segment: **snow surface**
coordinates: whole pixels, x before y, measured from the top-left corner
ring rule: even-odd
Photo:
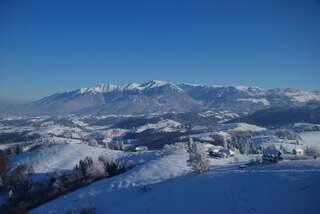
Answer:
[[[320,148],[320,131],[315,131],[313,132],[303,132],[299,134],[303,140],[302,143],[307,146],[315,146]]]
[[[10,157],[10,163],[13,169],[14,168],[19,165],[24,164],[31,164],[34,168],[35,173],[41,174],[46,173],[52,173],[58,171],[71,170],[78,164],[80,160],[88,156],[94,159],[96,159],[101,155],[109,159],[109,160],[120,161],[126,163],[130,160],[134,165],[138,165],[142,161],[148,161],[153,160],[156,156],[156,151],[148,151],[143,153],[133,152],[128,152],[113,150],[108,149],[100,147],[96,147],[85,144],[79,144],[67,143],[65,144],[53,144],[48,146],[44,148],[39,148],[32,151],[13,156]]]
[[[265,128],[250,124],[244,123],[234,123],[236,124],[231,124],[231,126],[233,125],[234,127],[233,128],[229,127],[227,128],[232,128],[227,130],[229,132],[244,132],[248,131],[255,132],[260,132],[268,130]]]
[[[142,166],[119,176],[97,182],[59,198],[29,212],[34,214],[47,213],[63,213],[69,209],[90,206],[95,207],[97,213],[121,214],[126,213],[151,213],[155,214],[172,213],[235,213],[239,214],[250,213],[264,214],[303,213],[314,214],[319,213],[320,207],[318,196],[320,189],[319,181],[320,177],[320,162],[315,160],[288,162],[273,165],[253,166],[245,170],[240,170],[237,165],[226,165],[211,167],[209,172],[199,175],[188,173],[188,166],[182,163],[185,159],[181,153],[151,161],[149,165]],[[166,162],[170,164],[165,167]]]
[[[148,124],[138,127],[136,131],[138,133],[142,132],[149,129],[156,129],[160,130],[164,132],[169,132],[176,131],[181,125],[180,123],[172,120],[167,119],[169,120],[163,120],[157,123]]]
[[[187,173],[191,170],[187,163],[188,157],[189,159],[189,154],[184,150],[180,150],[168,155],[162,155],[159,157],[151,160],[142,165],[137,167],[123,175],[118,176],[118,177],[115,181],[111,183],[111,188],[122,188],[132,186],[136,186],[147,185],[160,182],[168,179],[183,175]]]
[[[289,89],[271,89],[271,91],[272,91],[279,95],[289,97],[292,101],[304,103],[310,101],[319,101],[320,99],[320,98],[319,94],[314,93],[314,92],[298,90],[296,89],[291,89],[287,88]]]
[[[224,137],[225,139],[229,139],[231,138],[230,134],[236,132],[248,132],[246,131],[255,132],[262,132],[267,130],[266,128],[257,126],[255,125],[244,123],[231,123],[229,124],[224,124],[219,127],[218,126],[218,131],[212,132],[206,132],[198,134],[194,134],[189,136],[190,137],[197,138],[195,139],[206,141],[212,141],[213,139],[212,135],[220,135]]]
[[[217,131],[219,132],[208,132],[197,134],[190,135],[189,137],[194,138],[201,141],[212,141],[215,139],[212,136],[218,135],[222,136],[225,140],[232,138],[231,137],[227,132],[221,131]]]
[[[22,164],[32,164],[37,175],[48,174],[63,170],[71,170],[82,159],[89,156],[95,159],[102,155],[110,159],[127,162],[131,160],[135,167],[123,174],[99,181],[58,198],[29,212],[32,213],[65,213],[68,209],[92,206],[96,208],[97,213],[156,213],[241,213],[319,213],[320,207],[318,196],[320,189],[320,160],[284,161],[278,164],[267,165],[249,166],[245,169],[240,170],[238,165],[246,163],[255,158],[255,155],[242,155],[236,154],[236,157],[216,159],[210,158],[210,170],[203,175],[195,175],[188,164],[189,154],[183,149],[172,150],[137,152],[125,152],[90,146],[81,140],[67,138],[79,135],[89,139],[95,135],[101,135],[108,142],[114,138],[121,136],[129,131],[125,129],[110,129],[104,126],[91,127],[77,119],[71,119],[84,129],[52,124],[45,124],[35,131],[57,142],[66,142],[62,144],[55,144],[10,157],[12,167]],[[233,132],[263,132],[265,128],[245,123],[220,124],[215,131],[197,134],[190,136],[205,140],[212,141],[212,134],[218,134],[228,139]],[[294,148],[304,148],[308,146],[320,146],[320,131],[316,132],[305,132],[299,133],[303,139],[300,145],[290,144],[287,140],[276,145],[281,145],[290,150]],[[171,131],[177,128],[181,129],[181,124],[172,120],[163,120],[157,123],[137,127],[136,131],[141,132],[148,129],[156,129],[162,131]],[[268,132],[264,132],[268,136],[262,136],[261,141],[274,143],[273,138],[269,139]],[[206,148],[213,147],[209,144],[205,144]],[[38,121],[38,117],[33,120]],[[22,129],[13,127],[12,129]],[[0,145],[5,147],[9,145]]]
[[[264,98],[238,98],[237,101],[242,102],[247,102],[256,103],[260,103],[264,105],[265,106],[269,106],[270,104],[268,100]]]
[[[320,100],[320,97],[310,92],[302,91],[298,91],[300,92],[286,92],[285,95],[292,98],[294,100],[298,102],[304,103],[312,100]]]

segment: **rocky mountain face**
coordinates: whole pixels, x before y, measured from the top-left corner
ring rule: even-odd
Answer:
[[[320,102],[320,93],[293,89],[274,89],[266,90],[256,87],[234,86],[214,86],[183,84],[176,84],[169,82],[155,80],[142,84],[136,83],[132,83],[122,86],[106,84],[91,88],[82,88],[69,92],[55,94],[23,106],[19,111],[27,114],[46,114],[50,115],[73,114],[102,114],[159,114],[169,112],[181,113],[186,112],[223,111],[229,111],[237,113],[252,113],[256,111],[274,107],[289,107],[302,105],[309,102]]]

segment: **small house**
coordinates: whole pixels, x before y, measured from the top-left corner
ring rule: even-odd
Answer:
[[[295,148],[292,150],[293,154],[298,155],[304,155],[304,150],[301,148]]]
[[[135,149],[136,152],[141,152],[148,151],[148,147],[144,146],[139,146],[135,147]]]
[[[209,151],[209,155],[214,158],[227,158],[232,157],[234,156],[234,152],[232,150],[225,148],[221,149],[210,149]]]

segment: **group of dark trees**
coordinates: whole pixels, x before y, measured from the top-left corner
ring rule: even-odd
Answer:
[[[89,184],[97,180],[118,175],[128,170],[132,166],[119,162],[111,161],[102,156],[96,161],[89,157],[79,161],[77,165],[73,170],[66,172],[59,172],[54,175],[48,180],[35,181],[29,178],[34,172],[32,166],[28,165],[20,165],[15,168],[2,174],[2,182],[3,180],[2,190],[8,197],[8,203],[0,207],[0,213],[26,213],[26,211],[45,203],[59,196]],[[7,170],[6,161],[0,156],[0,166],[2,163],[2,169]],[[72,212],[70,213],[87,213],[80,210]]]
[[[41,137],[40,136],[39,134],[33,134],[29,132],[31,131],[23,131],[21,132],[17,132],[1,133],[0,136],[0,144],[9,143],[21,142],[26,141],[30,141],[35,140]]]
[[[279,127],[301,122],[308,123],[315,123],[320,124],[320,102],[310,102],[302,106],[284,107],[278,107],[270,108],[254,112],[253,114],[240,118],[230,121],[231,122],[244,122],[261,126],[270,127]]]
[[[95,214],[96,212],[94,207],[82,207],[84,208],[76,209],[72,209],[68,210],[65,214]]]
[[[228,144],[228,146],[229,148],[234,150],[234,149],[238,150],[241,154],[256,154],[260,152],[262,150],[261,145],[255,143],[249,138],[245,136],[237,135],[233,136],[232,135],[232,139]]]
[[[11,155],[17,155],[25,152],[29,152],[40,148],[44,148],[49,146],[50,144],[46,142],[41,143],[43,144],[35,144],[37,143],[29,144],[23,144],[25,145],[20,144],[13,146],[10,147],[3,150],[0,151],[8,156]]]
[[[288,140],[293,140],[300,141],[303,139],[300,136],[300,135],[293,131],[284,129],[280,129],[282,130],[279,130],[275,132],[275,136],[276,136],[281,139]]]
[[[1,150],[0,151],[0,175],[6,171],[9,167],[9,161],[5,153]]]

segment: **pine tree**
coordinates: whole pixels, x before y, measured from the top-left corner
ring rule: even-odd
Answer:
[[[201,174],[208,170],[209,166],[209,161],[207,156],[207,152],[206,152],[204,147],[203,144],[197,142],[193,142],[192,138],[191,140],[190,138],[189,145],[189,149],[190,157],[188,161],[193,169],[196,173]]]

